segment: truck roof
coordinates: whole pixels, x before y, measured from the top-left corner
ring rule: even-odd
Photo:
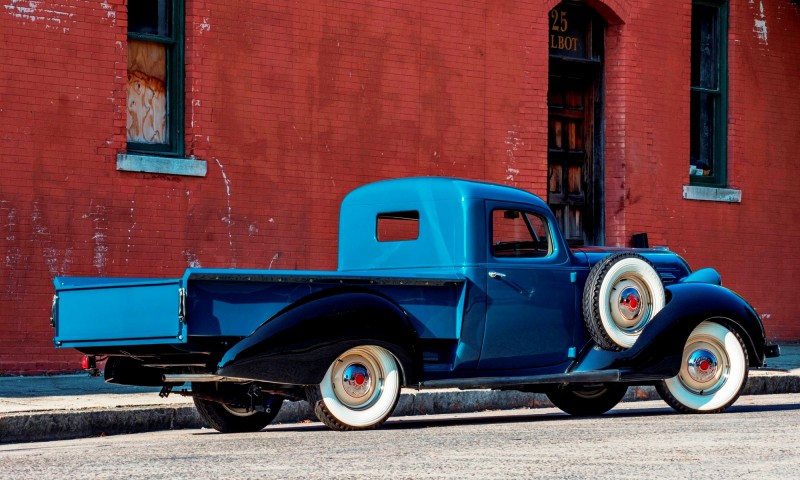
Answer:
[[[512,187],[453,178],[437,177],[415,177],[381,181],[363,186],[352,191],[342,202],[340,216],[338,269],[342,271],[434,268],[439,269],[457,269],[486,259],[486,222],[485,201],[498,201],[537,207],[543,212],[549,212],[547,204],[535,195]],[[391,225],[394,220],[401,224],[402,238],[383,237],[384,225]]]
[[[538,205],[543,208],[548,208],[545,202],[536,195],[520,189],[504,185],[449,177],[409,177],[404,178],[384,180],[365,185],[354,190],[347,195],[345,201],[355,205],[361,205],[381,203],[392,203],[398,200],[407,200],[414,197],[422,199],[434,200],[479,199],[508,201]]]

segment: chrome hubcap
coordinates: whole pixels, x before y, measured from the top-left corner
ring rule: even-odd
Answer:
[[[633,320],[637,318],[641,311],[641,296],[638,290],[633,287],[626,287],[620,292],[618,305],[620,314],[628,320]]]
[[[705,349],[701,349],[693,352],[687,360],[687,374],[694,380],[701,383],[707,382],[715,378],[718,370],[718,362],[716,356],[711,352]]]
[[[681,382],[695,394],[703,396],[711,395],[725,384],[730,367],[730,363],[723,348],[715,339],[705,336],[701,336],[691,339],[684,352],[683,366],[679,375]]]
[[[370,386],[372,381],[368,370],[364,365],[356,363],[352,363],[345,368],[342,375],[342,387],[346,394],[354,398],[360,398],[366,395],[370,390]]]
[[[385,379],[385,373],[380,362],[369,348],[358,347],[348,351],[333,364],[330,374],[330,382],[336,397],[341,403],[351,409],[363,409],[368,408],[380,397]]]
[[[651,305],[652,301],[648,291],[641,283],[629,278],[622,278],[615,285],[609,299],[610,312],[614,323],[624,334],[632,335],[638,333],[644,326],[650,318]]]

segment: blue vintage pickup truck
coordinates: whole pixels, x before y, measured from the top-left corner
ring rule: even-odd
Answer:
[[[664,249],[568,248],[549,207],[535,195],[511,187],[447,178],[408,178],[371,183],[348,194],[341,205],[337,271],[287,271],[190,268],[178,279],[56,277],[52,319],[55,346],[80,350],[90,362],[106,356],[105,377],[109,383],[162,386],[162,395],[186,383],[202,418],[221,432],[260,430],[274,419],[284,399],[307,399],[322,422],[337,431],[379,427],[392,413],[403,387],[429,389],[442,387],[508,389],[545,393],[557,407],[574,415],[599,415],[617,405],[630,385],[654,385],[667,403],[680,412],[719,412],[738,399],[751,367],[762,367],[765,357],[778,355],[777,347],[766,343],[761,319],[746,301],[720,284],[720,276],[709,268],[692,273],[683,258]]]

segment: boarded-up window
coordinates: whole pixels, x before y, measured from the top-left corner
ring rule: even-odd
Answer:
[[[129,142],[164,144],[168,141],[167,122],[166,61],[166,49],[163,44],[129,40],[128,47],[127,138]]]
[[[127,101],[127,131],[128,151],[153,154],[183,155],[183,79],[184,75],[183,28],[183,0],[137,0],[128,2],[128,30]]]

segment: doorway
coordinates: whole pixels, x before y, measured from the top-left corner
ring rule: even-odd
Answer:
[[[604,23],[593,10],[581,3],[563,2],[549,12],[548,149],[548,204],[556,216],[567,241],[571,246],[602,245],[604,240],[602,137],[603,104],[602,71]]]

